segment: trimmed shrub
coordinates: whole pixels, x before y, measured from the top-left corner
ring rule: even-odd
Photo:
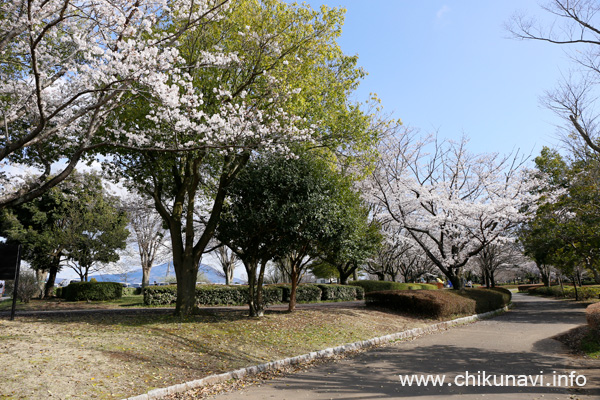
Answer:
[[[177,285],[167,285],[165,286],[146,286],[144,293],[144,305],[168,305],[176,303]]]
[[[123,290],[123,296],[130,296],[138,294],[137,292],[137,288],[129,287],[124,287]]]
[[[600,303],[594,303],[586,308],[586,316],[587,322],[591,329],[595,330],[600,335]]]
[[[511,296],[499,290],[491,290],[483,288],[479,288],[477,289],[468,289],[457,291],[455,292],[460,296],[474,300],[476,304],[475,313],[484,313],[490,311],[496,310],[505,306],[510,303]]]
[[[312,284],[302,284],[298,285],[296,293],[296,302],[319,302],[322,297],[322,291],[320,287],[316,285]],[[291,285],[287,284],[281,284],[276,286],[282,289],[282,302],[289,302],[291,293]]]
[[[215,285],[197,285],[195,293],[196,301],[196,305],[200,306],[207,305],[243,305],[248,303],[248,286],[237,285],[233,286]],[[166,286],[148,286],[144,293],[144,304],[149,305],[167,305],[176,303],[177,293],[177,285],[168,285]],[[263,294],[265,303],[268,304],[278,303],[282,301],[283,293],[283,289],[274,285],[263,287]]]
[[[351,285],[358,286],[363,288],[365,293],[368,293],[377,291],[400,290],[417,290],[421,289],[430,290],[434,290],[438,289],[437,285],[433,284],[423,284],[403,283],[386,281],[370,280],[362,280],[360,281],[352,281],[348,283]]]
[[[530,288],[528,292],[535,295],[548,296],[558,298],[564,298],[575,299],[575,289],[571,286],[564,286],[562,290],[560,286],[556,286],[546,287],[543,286],[541,287]],[[577,288],[579,299],[587,299],[598,298],[600,295],[600,286],[585,286],[583,287],[579,287]]]
[[[64,297],[62,295],[63,288],[61,287],[55,287],[54,290],[54,295],[59,298],[60,298]]]
[[[529,291],[529,289],[534,288],[543,287],[543,285],[541,284],[526,284],[524,285],[518,285],[518,292],[523,292],[525,293]]]
[[[123,288],[120,283],[110,282],[79,282],[75,283],[71,283],[62,290],[63,297],[68,301],[81,301],[85,300],[96,301],[104,301],[117,299],[122,297]]]
[[[387,291],[371,292],[366,294],[366,302],[367,306],[372,306],[382,307],[411,314],[433,318],[443,318],[458,314],[472,314],[476,308],[475,300],[469,299],[447,291],[406,290],[398,291]]]
[[[356,286],[349,285],[327,284],[318,284],[317,286],[321,289],[322,293],[321,300],[325,301],[329,300],[350,301],[363,298],[364,297],[362,289]]]
[[[367,306],[379,306],[411,314],[433,318],[445,318],[459,314],[471,314],[482,313],[495,310],[503,307],[510,302],[510,297],[502,291],[482,289],[466,289],[461,291],[447,290],[441,291],[419,290],[385,291],[366,293],[366,300]]]
[[[503,301],[505,305],[509,304],[511,302],[512,296],[512,292],[509,290],[505,288],[501,287],[492,287],[494,288],[490,288],[487,290],[492,290],[501,293],[503,296]],[[487,289],[483,287],[479,289]]]

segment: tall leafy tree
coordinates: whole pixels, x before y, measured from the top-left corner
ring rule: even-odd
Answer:
[[[117,122],[123,125],[157,132],[157,138],[164,139],[164,132],[175,133],[165,144],[174,141],[194,150],[185,152],[151,151],[140,153],[122,152],[112,155],[119,168],[109,168],[117,177],[127,179],[131,187],[150,195],[169,230],[178,285],[176,314],[190,314],[195,307],[194,288],[199,261],[215,231],[227,196],[227,189],[244,168],[252,154],[285,153],[296,145],[325,147],[336,153],[353,156],[368,148],[377,135],[370,128],[370,118],[357,107],[350,105],[348,97],[364,73],[356,67],[356,57],[345,57],[335,42],[341,31],[343,14],[340,10],[324,8],[317,12],[306,6],[292,5],[275,0],[261,1],[240,0],[233,2],[223,18],[205,27],[188,33],[182,37],[180,51],[191,67],[186,70],[192,79],[194,90],[203,94],[201,100],[189,100],[187,121],[176,119],[167,123],[164,119],[151,116],[156,112],[151,102],[132,101],[131,106],[122,109]]]
[[[68,210],[68,218],[61,234],[64,238],[66,257],[72,262],[68,265],[79,274],[81,281],[87,281],[90,272],[98,271],[105,264],[120,260],[117,250],[126,248],[126,240],[129,235],[127,214],[121,208],[117,197],[107,194],[104,189],[102,180],[99,175],[90,173],[83,173],[66,182],[63,189],[69,201]]]
[[[63,232],[69,217],[69,201],[59,187],[55,187],[46,192],[41,196],[29,202],[16,206],[3,209],[0,227],[0,235],[6,237],[9,242],[17,242],[23,245],[23,251],[22,256],[23,260],[28,261],[35,270],[48,273],[48,279],[45,285],[44,296],[51,296],[57,273],[61,270],[66,253],[66,244],[63,236]]]
[[[262,312],[259,298],[266,262],[276,258],[285,263],[291,280],[290,311],[295,308],[295,294],[301,275],[307,266],[319,253],[321,245],[325,243],[340,243],[343,239],[339,236],[352,234],[340,224],[351,211],[349,198],[357,198],[351,187],[351,181],[337,173],[331,164],[311,153],[305,153],[299,158],[273,157],[262,157],[251,162],[229,189],[230,199],[217,232],[217,237],[233,249],[245,265],[252,294],[256,293],[257,297],[251,300],[251,314],[256,315]]]

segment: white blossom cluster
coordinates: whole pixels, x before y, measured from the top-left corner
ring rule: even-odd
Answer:
[[[183,33],[208,22],[221,19],[228,0],[89,0],[18,0],[0,4],[0,109],[0,161],[6,161],[35,145],[50,145],[56,154],[47,154],[49,164],[95,146],[106,144],[136,148],[180,150],[214,146],[225,151],[248,145],[275,151],[285,151],[287,142],[308,139],[310,132],[297,127],[298,119],[283,111],[281,104],[294,93],[293,88],[278,89],[267,107],[257,107],[256,102],[238,95],[234,102],[232,94],[226,86],[214,88],[221,106],[208,113],[203,106],[207,95],[195,87],[190,68],[226,68],[244,63],[236,53],[228,53],[219,48],[205,49],[196,65],[188,65],[178,50],[177,41]],[[149,123],[134,124],[121,122],[114,116],[136,97],[151,103],[151,109],[145,117]],[[269,42],[273,52],[278,52],[275,38],[263,38],[247,26],[252,41]],[[0,194],[0,203],[15,195],[14,188],[3,190]],[[263,79],[274,86],[273,78],[265,71]]]
[[[415,245],[422,248],[439,267],[449,270],[460,268],[484,246],[495,241],[510,240],[510,229],[527,218],[534,209],[537,198],[533,189],[540,183],[533,179],[515,158],[500,158],[497,154],[474,156],[466,152],[466,140],[459,143],[438,143],[432,138],[421,142],[411,133],[385,141],[381,150],[382,156],[372,177],[368,180],[364,189],[369,199],[380,211],[378,219],[397,227],[398,231],[406,232],[406,238]]]

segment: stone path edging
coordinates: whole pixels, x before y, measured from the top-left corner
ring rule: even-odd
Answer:
[[[497,310],[455,319],[438,323],[421,328],[416,328],[367,340],[351,343],[298,356],[275,361],[216,375],[212,375],[196,380],[163,388],[155,389],[144,394],[128,398],[123,400],[150,400],[159,399],[169,395],[184,392],[193,389],[234,379],[240,379],[246,376],[251,376],[262,372],[279,369],[285,366],[303,363],[316,359],[322,359],[331,357],[335,355],[381,345],[399,340],[417,337],[422,335],[445,330],[452,327],[495,316],[508,310],[510,306],[506,306]]]

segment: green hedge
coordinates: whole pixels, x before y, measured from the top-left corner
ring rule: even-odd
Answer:
[[[528,293],[536,295],[546,296],[558,298],[564,298],[575,299],[575,289],[571,286],[564,286],[562,290],[560,286],[553,286],[549,287],[542,286],[528,289]],[[579,299],[594,299],[600,297],[600,286],[585,286],[583,287],[579,287],[577,288]]]
[[[503,287],[492,287],[494,288],[490,288],[487,290],[492,290],[501,293],[503,296],[503,300],[505,305],[510,303],[512,299],[512,292],[509,290]],[[487,289],[482,287],[478,289]]]
[[[436,290],[438,289],[437,285],[429,284],[402,283],[396,282],[384,281],[372,280],[363,280],[359,281],[352,281],[348,283],[351,285],[358,286],[363,288],[365,293],[380,291],[397,290],[418,290],[422,289],[427,290]]]
[[[139,289],[132,287],[124,287],[123,290],[123,295],[126,296],[130,296],[138,294],[137,291]]]
[[[232,286],[216,285],[197,285],[195,293],[196,301],[196,305],[243,305],[248,303],[248,286],[236,285]],[[148,286],[144,293],[144,304],[149,305],[167,305],[176,303],[177,293],[177,285],[169,285],[167,286]],[[266,304],[278,303],[282,301],[283,295],[283,288],[275,286],[265,286],[263,289],[264,300]]]
[[[366,306],[382,307],[411,314],[433,318],[445,318],[461,314],[476,314],[495,310],[507,305],[510,300],[506,293],[497,290],[475,289],[468,289],[460,291],[448,290],[441,291],[423,290],[383,291],[366,293]]]
[[[522,292],[527,293],[530,289],[535,288],[544,287],[544,285],[540,284],[526,284],[522,285],[518,285],[518,292]]]
[[[499,288],[488,289],[484,288],[479,288],[475,289],[469,289],[457,291],[455,292],[460,296],[474,300],[476,303],[475,314],[483,313],[501,308],[509,304],[512,296],[508,290]]]
[[[400,291],[393,290],[389,291],[370,292],[366,294],[366,304],[370,307],[382,307],[411,314],[433,318],[442,318],[460,314],[471,314],[474,312],[476,305],[474,300],[462,297],[447,291],[404,290]]]
[[[321,300],[325,301],[336,300],[343,301],[347,301],[360,300],[364,298],[364,291],[361,287],[349,285],[327,284],[318,284],[317,286],[322,290],[322,294]]]
[[[312,284],[302,284],[298,285],[296,293],[296,302],[319,302],[322,297],[322,291],[320,287],[316,285]],[[275,285],[282,289],[282,302],[290,302],[291,285],[287,284],[281,285]]]
[[[123,287],[120,283],[110,282],[78,282],[76,283],[71,283],[62,289],[61,293],[62,297],[68,301],[81,301],[85,300],[96,301],[104,301],[117,299],[122,297]]]

